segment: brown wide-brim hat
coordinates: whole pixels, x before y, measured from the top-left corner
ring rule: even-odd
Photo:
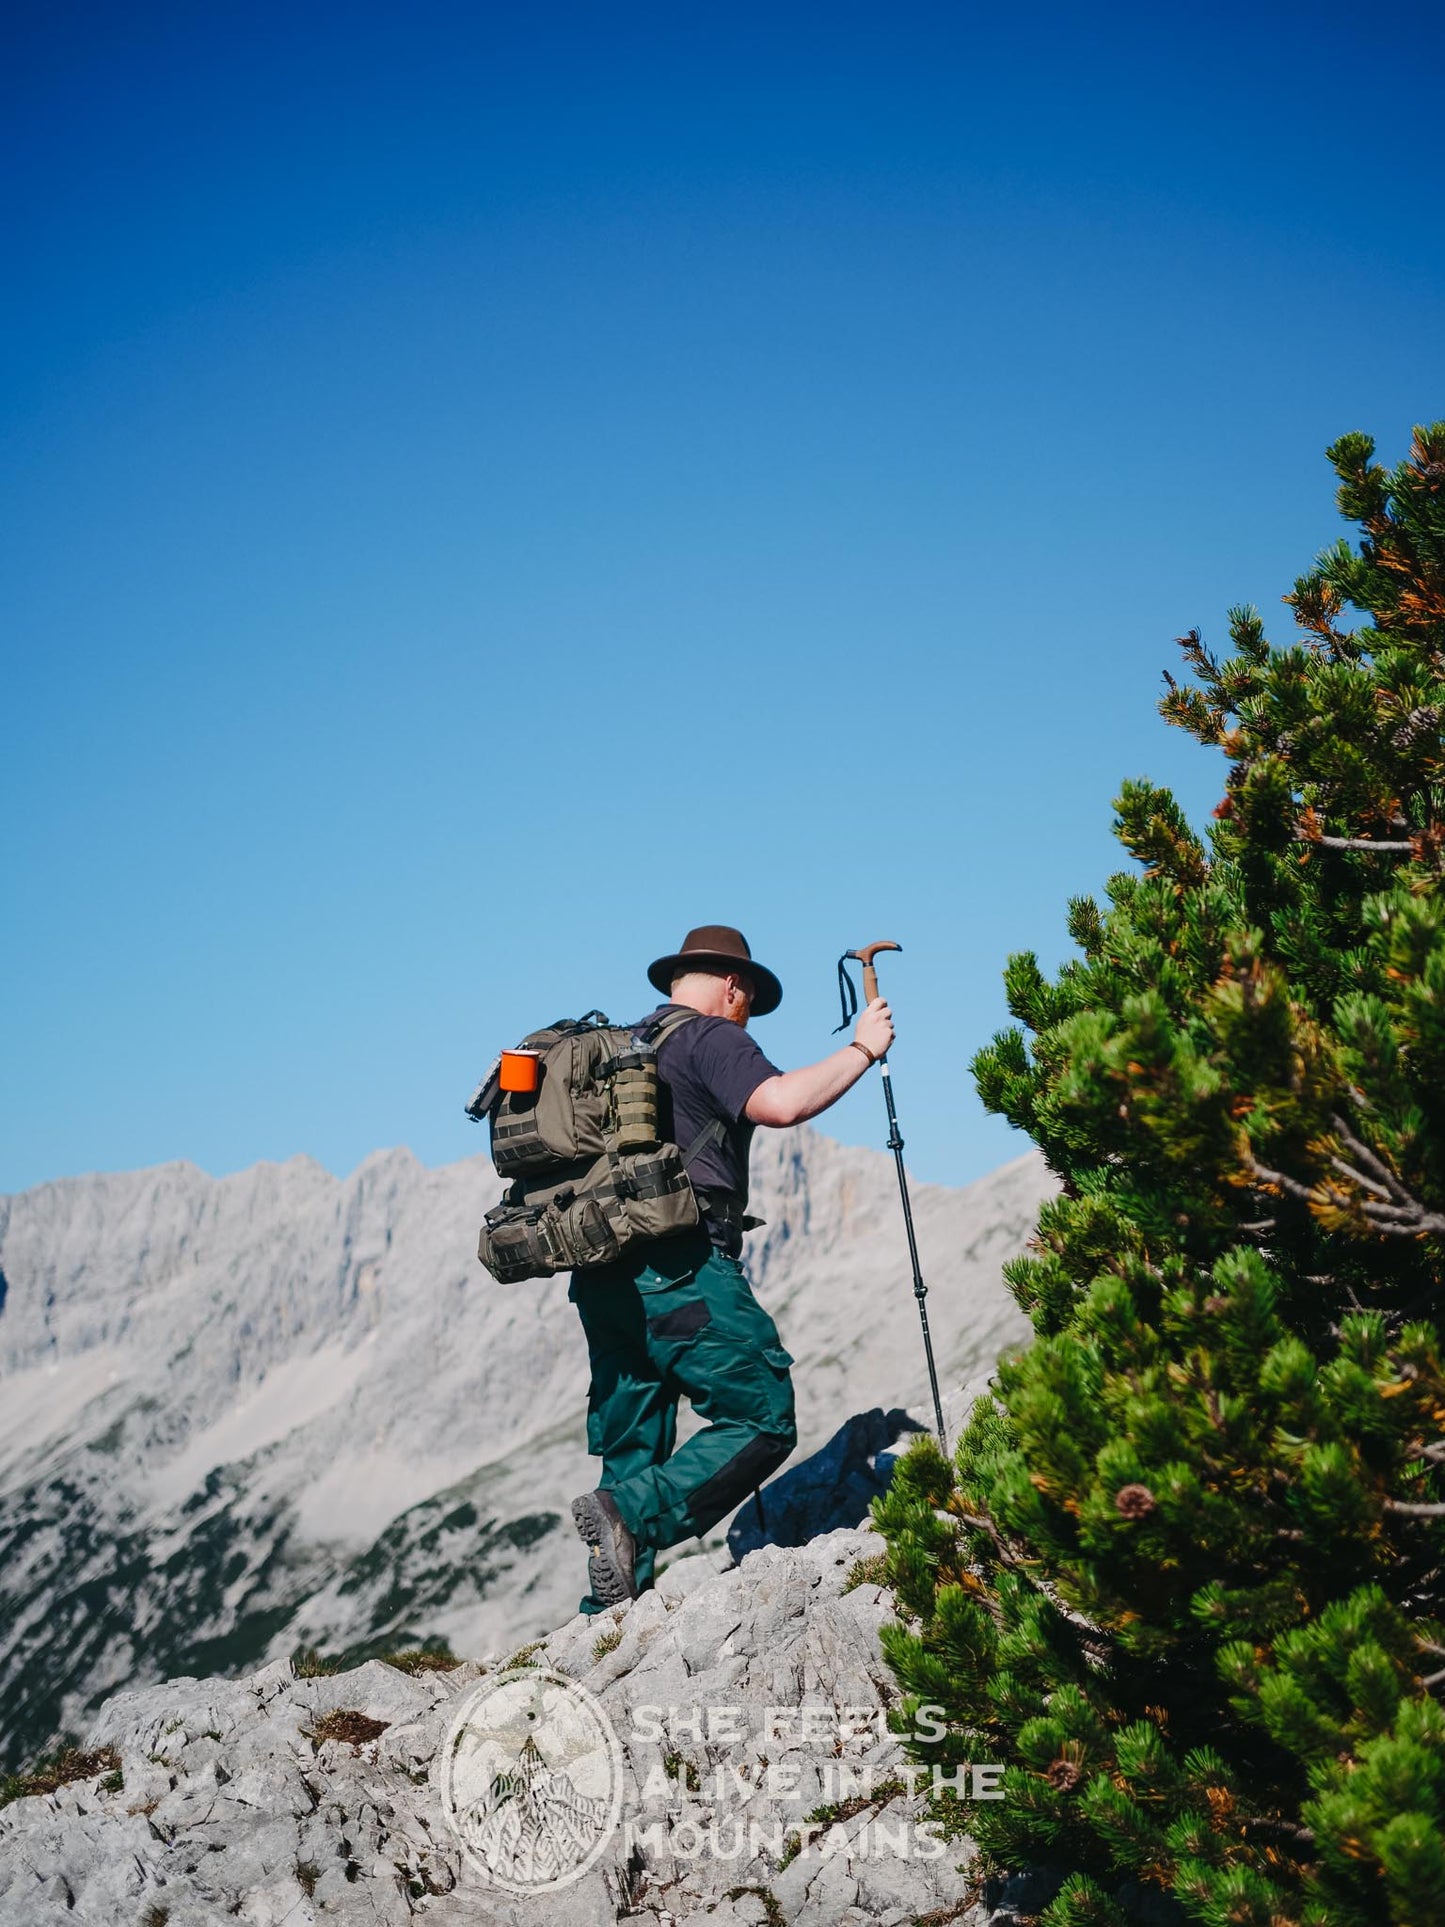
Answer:
[[[761,1016],[774,1011],[783,999],[780,980],[769,970],[754,960],[746,940],[739,930],[726,926],[702,926],[689,931],[679,951],[658,959],[649,966],[647,973],[650,983],[665,995],[669,993],[673,977],[690,967],[711,964],[734,968],[752,979],[755,987],[750,1014]]]

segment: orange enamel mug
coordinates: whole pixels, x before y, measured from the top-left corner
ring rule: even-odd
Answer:
[[[499,1083],[501,1091],[512,1093],[533,1093],[539,1088],[541,1052],[529,1049],[519,1048],[503,1050],[500,1060]]]

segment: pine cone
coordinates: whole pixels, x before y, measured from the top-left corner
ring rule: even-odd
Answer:
[[[1154,1496],[1148,1487],[1140,1483],[1130,1483],[1121,1487],[1115,1495],[1115,1506],[1120,1515],[1128,1519],[1140,1519],[1148,1517],[1158,1507]]]
[[[1440,710],[1434,704],[1413,709],[1392,734],[1390,740],[1395,748],[1404,751],[1413,747],[1421,738],[1438,730],[1440,719]]]

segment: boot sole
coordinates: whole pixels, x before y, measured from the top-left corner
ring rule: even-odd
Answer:
[[[588,1572],[592,1594],[605,1606],[626,1603],[637,1597],[637,1587],[619,1557],[611,1521],[594,1496],[587,1494],[574,1500],[570,1507],[577,1533],[589,1550]]]

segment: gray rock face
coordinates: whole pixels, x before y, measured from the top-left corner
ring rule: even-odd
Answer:
[[[899,1791],[905,1760],[884,1713],[896,1691],[877,1642],[891,1599],[876,1586],[849,1584],[854,1562],[880,1548],[868,1530],[836,1531],[798,1549],[763,1548],[721,1574],[714,1553],[682,1561],[665,1572],[655,1591],[597,1620],[578,1616],[545,1639],[529,1661],[584,1685],[600,1702],[621,1744],[622,1819],[596,1864],[570,1887],[521,1897],[490,1886],[463,1853],[442,1801],[442,1757],[456,1712],[487,1668],[473,1661],[453,1672],[412,1678],[376,1661],[336,1676],[298,1680],[285,1660],[239,1680],[179,1679],[122,1693],[105,1703],[86,1740],[120,1753],[124,1786],[111,1792],[94,1780],[0,1809],[0,1925],[99,1927],[164,1920],[167,1927],[235,1920],[271,1927],[329,1921],[383,1924],[426,1921],[531,1927],[635,1919],[652,1927],[782,1921],[801,1927],[897,1926],[942,1911],[969,1922],[966,1839],[943,1842],[923,1826],[923,1789]],[[356,1741],[316,1736],[324,1715],[366,1715]]]
[[[436,1635],[461,1654],[510,1650],[568,1617],[584,1584],[584,1561],[567,1516],[569,1498],[596,1483],[584,1443],[585,1347],[561,1279],[502,1288],[475,1261],[476,1226],[501,1189],[485,1157],[430,1171],[398,1150],[373,1156],[343,1182],[304,1158],[215,1181],[189,1165],[55,1182],[0,1203],[0,1761],[22,1765],[61,1731],[78,1735],[116,1687],[173,1676],[239,1673],[303,1646],[381,1651]],[[891,1160],[802,1132],[760,1134],[754,1154],[756,1204],[769,1223],[750,1240],[749,1270],[797,1362],[801,1459],[818,1450],[848,1416],[882,1406],[928,1418],[927,1389]],[[1000,1263],[1022,1246],[1049,1180],[1032,1155],[961,1192],[919,1186],[915,1204],[941,1376],[952,1387],[977,1377],[1025,1329],[1000,1280]]]

